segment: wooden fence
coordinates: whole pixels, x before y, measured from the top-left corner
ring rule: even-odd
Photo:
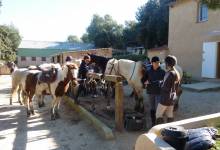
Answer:
[[[123,111],[124,109],[123,98],[124,94],[123,89],[122,78],[121,76],[111,75],[105,75],[104,78],[106,81],[114,82],[115,84],[115,118],[116,130],[121,131],[124,129]],[[89,77],[90,76],[93,78],[97,79],[101,79],[102,74],[93,73],[89,73]]]

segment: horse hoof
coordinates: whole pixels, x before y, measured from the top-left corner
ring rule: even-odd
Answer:
[[[51,118],[51,120],[56,120],[55,114],[54,116],[52,113]]]
[[[30,117],[31,114],[28,110],[27,115],[27,117]]]
[[[58,119],[60,118],[60,116],[58,112],[55,112],[55,118]]]
[[[31,114],[34,115],[35,114],[34,110],[31,110]]]

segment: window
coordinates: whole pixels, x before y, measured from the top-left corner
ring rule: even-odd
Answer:
[[[31,57],[32,61],[36,61],[36,57],[32,57],[32,59]]]
[[[26,61],[26,57],[25,56],[21,56],[21,61]]]
[[[46,57],[42,57],[41,60],[42,61],[46,61]]]
[[[201,4],[200,2],[199,7],[199,11],[198,20],[199,22],[208,21],[208,8],[206,4]]]

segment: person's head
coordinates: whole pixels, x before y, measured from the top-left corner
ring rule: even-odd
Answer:
[[[158,56],[154,56],[153,58],[152,56],[151,62],[154,70],[155,69],[156,71],[156,68],[157,70],[160,65],[160,60]]]
[[[175,56],[169,55],[165,58],[166,69],[171,69],[177,64],[177,60]]]
[[[73,60],[72,56],[67,56],[66,58],[66,62],[69,62]]]
[[[87,65],[88,63],[89,65],[90,60],[90,56],[89,55],[85,55],[83,59]]]

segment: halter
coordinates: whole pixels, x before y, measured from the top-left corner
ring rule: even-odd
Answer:
[[[113,68],[116,73],[118,72],[116,71],[114,66],[116,65],[114,63],[116,59],[114,59],[112,63],[108,63],[112,66],[110,72],[109,71],[109,75],[111,75]],[[119,69],[119,65],[118,63],[118,67]]]

